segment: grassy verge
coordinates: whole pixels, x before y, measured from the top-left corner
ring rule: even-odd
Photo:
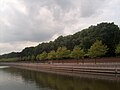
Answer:
[[[19,60],[19,58],[9,58],[5,59],[0,59],[0,62],[15,62]]]

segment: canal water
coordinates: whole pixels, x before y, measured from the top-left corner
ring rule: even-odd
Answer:
[[[116,81],[106,80],[91,79],[86,78],[74,77],[58,75],[53,74],[43,73],[35,71],[26,70],[13,68],[9,67],[6,67],[0,66],[0,90],[120,90],[120,82],[115,80]]]

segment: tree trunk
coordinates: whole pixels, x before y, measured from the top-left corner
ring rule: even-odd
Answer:
[[[82,64],[84,64],[84,59],[82,57],[81,60]]]
[[[95,59],[95,65],[97,62],[95,57]]]

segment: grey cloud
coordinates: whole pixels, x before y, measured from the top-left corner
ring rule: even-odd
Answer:
[[[4,6],[0,1],[0,43],[24,42],[27,41],[33,42],[37,42],[48,41],[57,36],[61,35],[65,35],[70,34],[82,29],[83,28],[90,26],[91,24],[95,24],[99,22],[106,21],[116,21],[119,25],[120,20],[118,19],[119,15],[119,7],[118,1],[120,4],[120,1],[118,0],[110,0],[112,1],[106,0],[3,0],[4,2]],[[12,48],[13,49],[8,49],[10,50],[14,49]],[[110,2],[110,6],[109,4]]]
[[[72,8],[73,8],[74,4],[73,6],[72,0],[55,0],[56,4],[62,8],[64,10],[68,10]]]
[[[10,20],[9,17],[6,18],[9,19],[9,23],[13,26],[10,27],[5,25],[2,25],[2,36],[3,36],[1,41],[7,42],[16,41],[42,41],[50,39],[54,34],[59,33],[57,34],[62,34],[65,28],[68,26],[78,22],[79,18],[81,18],[80,16],[84,17],[88,17],[94,14],[97,10],[103,1],[106,1],[104,0],[73,0],[34,0],[20,0],[22,1],[17,1],[21,3],[26,7],[26,11],[27,15],[22,12],[21,12],[16,8],[13,6],[11,6],[11,11],[13,12],[8,13],[8,15],[6,16],[10,16]],[[3,23],[4,22],[0,22],[1,23]],[[41,13],[42,15],[39,14]],[[7,12],[6,10],[5,12]]]
[[[58,25],[50,25],[55,22],[51,21],[53,22],[49,21],[50,18],[52,18],[52,16],[48,18],[47,15],[43,20],[44,15],[43,13],[43,15],[39,16],[39,9],[41,8],[45,8],[43,7],[39,7],[38,9],[38,7],[31,9],[31,7],[34,7],[34,4],[31,3],[31,6],[27,8],[29,14],[28,15],[24,15],[24,14],[18,11],[17,10],[16,8],[12,8],[14,13],[15,13],[13,18],[11,18],[10,23],[10,24],[14,25],[10,28],[9,26],[3,24],[2,27],[1,39],[0,40],[3,42],[20,41],[36,41],[40,42],[41,41],[45,41],[51,38],[52,38],[53,35],[57,33],[61,33],[62,31],[60,27],[55,27]],[[37,3],[36,1],[36,5],[40,5]],[[35,18],[38,16],[40,18]],[[48,13],[46,12],[45,12],[46,15]],[[44,10],[43,12],[44,13]]]
[[[89,17],[98,12],[96,11],[100,11],[99,10],[102,6],[105,7],[102,5],[106,4],[105,1],[107,0],[81,0],[80,5],[81,3],[80,7],[81,5],[81,16],[84,17]]]

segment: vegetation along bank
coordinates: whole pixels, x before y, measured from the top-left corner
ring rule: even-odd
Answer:
[[[114,23],[101,23],[94,26],[93,25],[88,28],[82,30],[72,35],[64,36],[60,36],[56,39],[54,41],[46,42],[46,43],[44,42],[35,47],[27,47],[20,52],[13,52],[8,54],[0,55],[0,61],[35,61],[50,60],[75,59],[81,59],[88,58],[107,57],[119,57],[120,55],[120,29],[117,24],[116,26]]]

